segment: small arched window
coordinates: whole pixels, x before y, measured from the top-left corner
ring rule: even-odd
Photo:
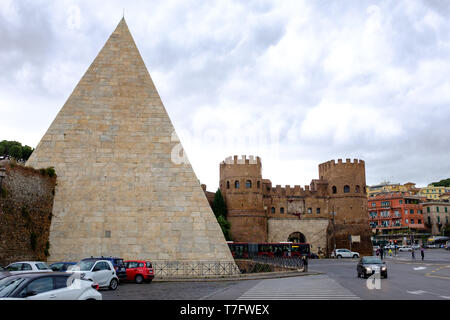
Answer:
[[[275,208],[273,207],[271,207],[271,213],[274,214],[275,212]]]
[[[257,181],[257,187],[259,190],[260,186],[260,181]]]
[[[239,181],[235,181],[235,188],[238,189],[239,189]]]
[[[350,191],[350,187],[347,185],[345,185],[344,188],[344,193],[349,193]]]
[[[284,214],[284,207],[281,207],[280,209],[280,213],[283,214]]]
[[[360,193],[360,186],[358,185],[356,185],[355,190],[356,193]]]
[[[231,182],[227,181],[227,189],[230,189],[230,183]]]
[[[332,193],[335,194],[337,193],[337,188],[338,187],[334,186],[332,188]]]
[[[247,180],[246,183],[246,188],[251,188],[252,187],[252,183],[251,180]]]

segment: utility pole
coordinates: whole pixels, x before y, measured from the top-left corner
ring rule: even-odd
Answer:
[[[333,211],[331,213],[332,217],[333,231],[333,248],[334,258],[336,258],[336,247],[335,230],[335,218],[336,212],[334,210],[334,205],[333,207]]]

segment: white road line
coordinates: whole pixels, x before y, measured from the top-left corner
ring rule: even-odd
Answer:
[[[355,300],[360,298],[352,293],[347,289],[338,284],[337,282],[325,275],[318,276],[314,276],[290,278],[292,280],[280,279],[271,279],[263,280],[254,287],[250,289],[239,297],[238,300]]]

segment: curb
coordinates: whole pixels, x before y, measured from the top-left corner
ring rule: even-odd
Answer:
[[[236,276],[232,276],[216,278],[164,278],[160,279],[154,278],[153,282],[207,282],[230,281],[256,280],[269,279],[281,278],[292,277],[305,276],[318,275],[323,274],[323,272],[315,271],[306,272],[292,271],[286,272],[269,272],[261,273],[245,274],[241,274]]]

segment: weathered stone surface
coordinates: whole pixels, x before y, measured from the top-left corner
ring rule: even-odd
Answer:
[[[233,261],[224,237],[192,168],[186,157],[174,158],[184,154],[171,122],[125,22],[123,18],[96,58],[82,78],[33,153],[27,164],[36,167],[55,167],[58,177],[50,234],[51,252],[50,260],[75,260],[94,255],[116,255],[127,259],[136,258],[156,260],[196,260]]]

